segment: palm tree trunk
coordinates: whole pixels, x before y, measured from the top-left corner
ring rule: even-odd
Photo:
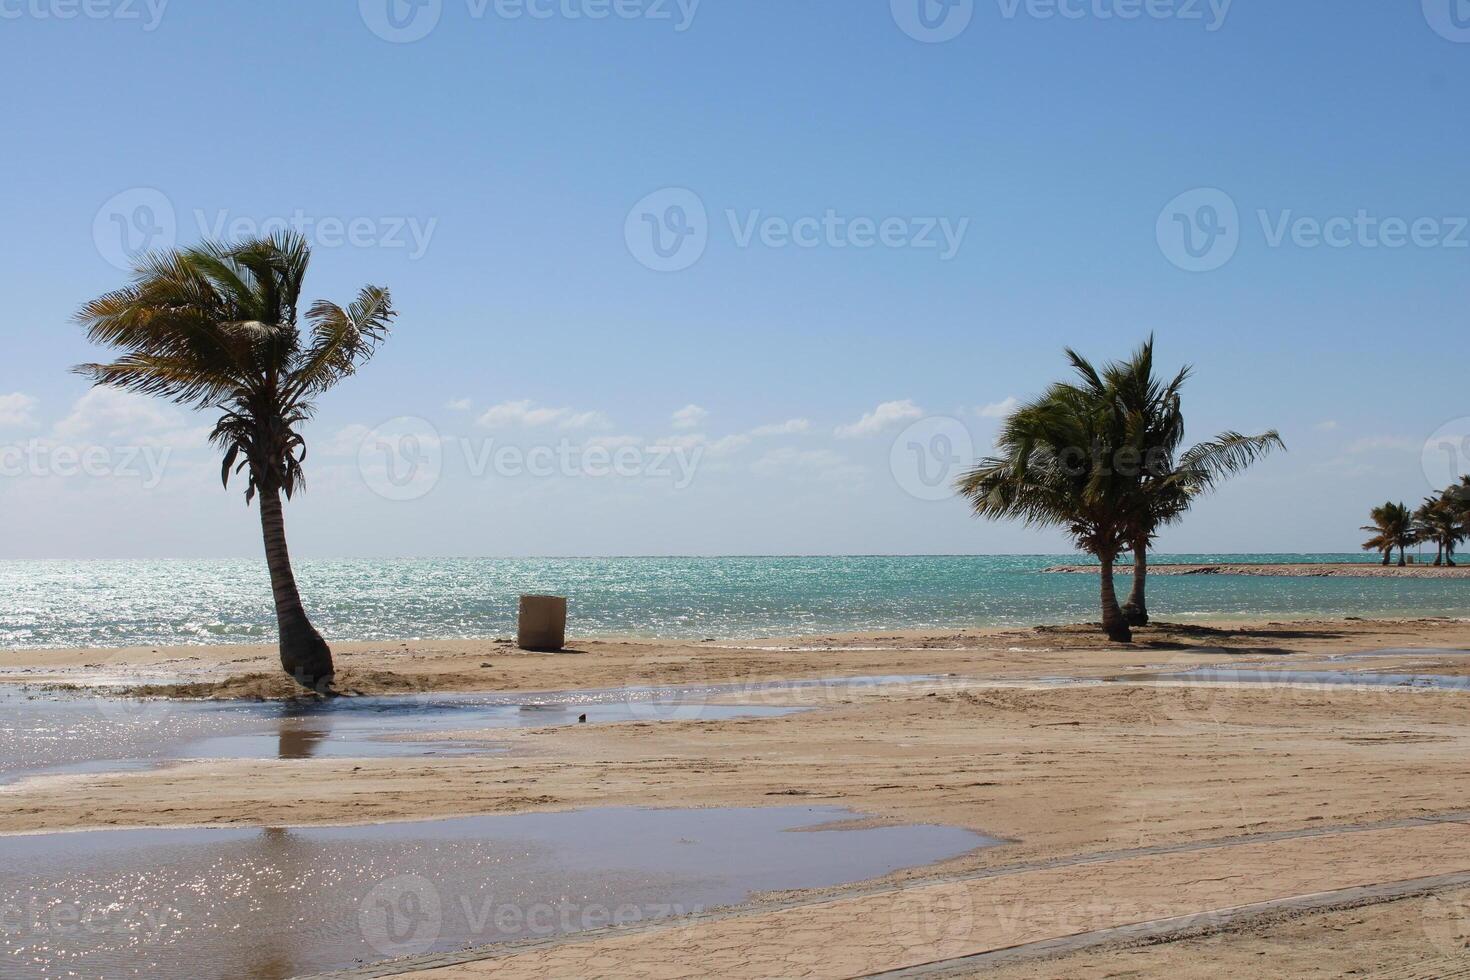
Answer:
[[[1406,567],[1405,549],[1403,545],[1399,545],[1399,558],[1397,564],[1400,567]]]
[[[303,686],[325,693],[333,680],[334,668],[330,648],[309,621],[300,597],[291,566],[285,534],[283,511],[279,491],[272,489],[259,492],[260,513],[265,551],[273,592],[279,631],[279,649],[282,668]]]
[[[1392,556],[1392,549],[1391,547],[1384,550],[1383,555],[1382,566],[1386,567],[1390,564]]]
[[[1435,567],[1441,566],[1443,562],[1444,546],[1443,539],[1437,541],[1437,550],[1435,559],[1433,563]]]
[[[1149,618],[1146,602],[1146,586],[1148,539],[1144,538],[1133,543],[1133,553],[1134,559],[1132,584],[1128,601],[1122,606],[1122,614],[1127,624],[1133,627],[1149,625]]]
[[[1131,630],[1118,605],[1113,578],[1113,570],[1115,555],[1099,555],[1100,563],[1102,626],[1109,639],[1115,642],[1132,642]]]

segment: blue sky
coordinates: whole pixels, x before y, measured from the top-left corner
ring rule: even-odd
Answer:
[[[927,8],[938,35],[925,35],[914,0],[684,0],[440,0],[394,9],[411,41],[395,41],[384,0],[337,4],[2,0],[4,214],[11,229],[0,332],[0,497],[10,518],[0,554],[16,557],[255,555],[255,516],[219,484],[196,418],[167,406],[92,394],[65,368],[94,356],[68,318],[80,302],[123,281],[119,222],[181,242],[301,216],[319,243],[307,294],[345,300],[366,281],[391,287],[401,314],[394,337],[361,375],[325,398],[310,429],[309,490],[287,512],[298,556],[1065,551],[1063,537],[971,520],[962,503],[915,489],[906,454],[988,447],[999,408],[1060,376],[1065,345],[1102,359],[1123,354],[1152,330],[1164,365],[1195,364],[1187,405],[1192,435],[1279,427],[1292,450],[1224,490],[1161,542],[1167,550],[1350,550],[1369,504],[1428,494],[1422,447],[1435,433],[1462,434],[1470,257],[1462,98],[1470,73],[1470,13],[1440,0],[1398,4],[988,0]],[[405,491],[374,469],[394,455],[428,462]],[[493,455],[538,446],[560,455],[547,476]],[[601,475],[587,448],[638,454],[624,475]],[[88,469],[55,462],[55,447],[100,451]],[[678,248],[666,261],[650,248],[652,227]]]

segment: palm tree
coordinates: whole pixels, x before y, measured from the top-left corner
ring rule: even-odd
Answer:
[[[1110,363],[1101,373],[1072,349],[1066,353],[1092,396],[1111,402],[1119,416],[1129,459],[1136,460],[1138,481],[1128,543],[1134,559],[1132,590],[1122,610],[1132,627],[1149,624],[1146,596],[1147,552],[1160,527],[1180,522],[1196,499],[1276,449],[1286,449],[1275,429],[1252,437],[1228,430],[1179,454],[1184,435],[1181,390],[1193,371],[1186,365],[1167,384],[1153,375],[1153,339],[1151,335],[1127,361]]]
[[[1455,568],[1454,555],[1457,545],[1464,541],[1470,532],[1462,522],[1463,516],[1452,486],[1439,497],[1428,497],[1413,513],[1413,530],[1418,540],[1434,543],[1438,546],[1434,566],[1445,564]]]
[[[75,317],[92,341],[122,351],[114,362],[79,365],[75,370],[99,385],[168,398],[176,403],[221,413],[209,439],[223,451],[222,479],[226,486],[232,473],[244,472],[246,506],[258,494],[263,539],[278,624],[282,668],[302,685],[326,692],[335,673],[330,648],[308,619],[297,588],[287,550],[281,495],[289,499],[304,483],[305,443],[299,429],[314,414],[316,397],[356,372],[386,336],[395,315],[387,289],[365,286],[347,308],[319,300],[306,311],[307,336],[298,325],[298,303],[311,252],[301,235],[284,234],[232,245],[212,243],[142,258],[131,284],[86,303]]]
[[[1040,398],[1017,409],[1005,420],[997,444],[998,455],[980,461],[959,480],[958,487],[978,516],[996,519],[1019,519],[1032,526],[1054,526],[1066,529],[1080,549],[1095,556],[1100,563],[1102,627],[1111,641],[1131,642],[1131,632],[1117,602],[1112,571],[1117,555],[1126,547],[1129,533],[1128,512],[1137,480],[1112,465],[1118,451],[1117,417],[1108,402],[1084,387],[1058,382]]]
[[[1393,550],[1396,546],[1400,552],[1398,564],[1401,568],[1406,564],[1404,548],[1416,542],[1412,515],[1405,504],[1391,501],[1370,510],[1371,523],[1360,528],[1374,535],[1361,546],[1367,551],[1381,551],[1383,555],[1382,565],[1389,565]]]

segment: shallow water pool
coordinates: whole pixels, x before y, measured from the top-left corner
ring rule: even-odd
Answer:
[[[279,978],[419,954],[688,916],[741,902],[760,891],[831,886],[877,877],[899,869],[932,863],[1002,842],[962,829],[938,826],[825,827],[857,816],[840,808],[775,808],[656,810],[624,808],[490,816],[357,827],[108,831],[0,837],[0,974],[9,977]]]
[[[871,687],[933,680],[928,676],[896,675],[729,684],[615,688],[595,690],[336,698],[325,701],[261,702],[194,701],[28,692],[0,684],[0,784],[35,775],[131,770],[172,761],[221,758],[416,757],[499,751],[494,742],[457,740],[447,733],[500,728],[537,728],[586,723],[774,717],[805,709],[781,702],[789,693],[816,692],[837,700]],[[446,737],[395,741],[398,735],[430,736],[444,732]]]

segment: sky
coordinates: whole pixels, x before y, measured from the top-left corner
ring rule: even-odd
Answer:
[[[260,554],[258,520],[237,486],[222,489],[205,415],[154,400],[89,389],[68,367],[100,356],[70,318],[81,303],[124,282],[136,251],[296,225],[316,247],[305,295],[347,302],[367,282],[390,288],[399,316],[390,339],[356,377],[323,397],[306,433],[308,486],[286,510],[296,557],[695,554],[1050,553],[1070,550],[1063,534],[975,520],[947,488],[962,467],[989,449],[1004,411],[1065,375],[1065,346],[1106,361],[1154,333],[1161,367],[1195,366],[1184,402],[1192,438],[1277,427],[1290,448],[1206,500],[1158,546],[1176,552],[1355,550],[1369,506],[1389,498],[1415,502],[1469,467],[1465,342],[1470,306],[1470,198],[1463,94],[1470,89],[1470,4],[1452,0],[1357,5],[1330,0],[390,0],[314,4],[269,0],[0,0],[3,214],[9,228],[0,328],[0,558],[248,557]]]

